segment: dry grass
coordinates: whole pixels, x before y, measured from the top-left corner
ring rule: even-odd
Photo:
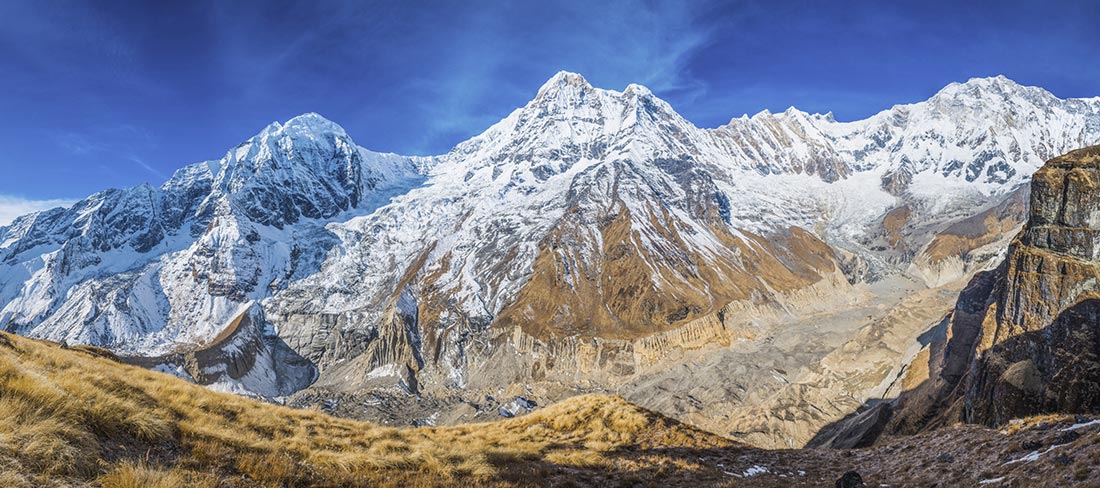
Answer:
[[[182,470],[160,468],[139,462],[124,462],[114,467],[106,474],[95,480],[104,488],[174,488],[184,486],[199,488],[208,487],[212,488],[218,485],[217,477],[200,473],[189,473]]]
[[[520,417],[494,423],[398,429],[331,417],[314,410],[296,410],[211,391],[164,374],[124,365],[97,351],[62,347],[0,332],[0,486],[17,488],[83,486],[124,487],[475,486],[671,486],[804,487],[830,486],[845,471],[856,468],[873,487],[883,482],[892,486],[976,486],[982,480],[1005,477],[1017,486],[1095,486],[1100,464],[1100,427],[1081,428],[1077,439],[1065,438],[1061,429],[1082,419],[1064,416],[1040,416],[1017,421],[999,430],[960,425],[909,437],[895,438],[873,449],[770,451],[744,448],[637,407],[616,396],[583,395]],[[1062,446],[1034,463],[1008,463],[1034,450],[1056,445]],[[749,468],[764,466],[768,473],[748,477]]]
[[[396,429],[327,416],[317,411],[285,408],[211,391],[164,374],[117,363],[98,350],[62,349],[51,343],[0,333],[0,458],[0,483],[4,486],[66,486],[92,483],[107,487],[210,486],[425,486],[461,484],[486,485],[524,485],[532,482],[532,476],[548,477],[576,470],[605,471],[625,462],[615,453],[662,446],[721,447],[730,443],[633,406],[616,396],[582,396],[523,417],[495,423],[436,428]]]

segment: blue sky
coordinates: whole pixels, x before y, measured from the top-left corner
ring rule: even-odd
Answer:
[[[633,82],[644,84],[699,126],[717,126],[740,114],[797,107],[812,112],[832,111],[841,121],[862,118],[895,104],[923,100],[951,81],[998,74],[1069,97],[1100,96],[1100,9],[1097,2],[811,2],[777,1],[747,2],[588,0],[556,2],[425,1],[83,2],[4,0],[0,8],[0,218],[106,188],[161,182],[176,168],[194,161],[216,158],[269,123],[314,110],[343,125],[359,144],[375,150],[434,155],[477,133],[530,99],[545,80],[560,69],[581,72],[596,86],[620,89]]]

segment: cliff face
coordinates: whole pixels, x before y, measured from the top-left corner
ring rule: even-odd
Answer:
[[[1003,281],[995,291],[981,326],[980,340],[975,346],[976,360],[966,394],[965,420],[995,425],[1017,416],[1047,412],[1090,412],[1100,410],[1100,365],[1097,356],[1100,351],[1100,259],[1100,146],[1091,146],[1051,160],[1034,176],[1028,225],[1011,247],[1004,268]]]
[[[1087,413],[1100,411],[1100,146],[1090,146],[1050,160],[1032,178],[1029,216],[1023,231],[1012,242],[1004,262],[995,270],[979,273],[961,293],[939,339],[934,341],[899,375],[901,384],[910,385],[895,401],[886,402],[824,430],[812,444],[845,447],[844,439],[859,439],[861,443],[880,435],[865,428],[871,418],[889,417],[884,433],[913,433],[960,421],[997,426],[1018,417],[1047,413]]]

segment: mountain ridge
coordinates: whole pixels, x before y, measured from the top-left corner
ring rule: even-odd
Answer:
[[[358,147],[340,126],[314,113],[271,125],[221,158],[184,167],[159,189],[148,185],[94,195],[70,208],[25,216],[0,229],[0,328],[39,337],[107,346],[124,353],[157,356],[211,342],[248,309],[248,354],[258,358],[229,364],[265,364],[290,352],[315,367],[319,375],[284,372],[295,381],[272,381],[268,372],[230,375],[219,360],[200,365],[162,364],[168,371],[195,371],[213,387],[279,398],[309,386],[352,392],[462,393],[470,398],[533,381],[546,398],[559,398],[560,391],[611,389],[659,364],[671,352],[753,340],[764,326],[862,300],[860,287],[893,275],[920,275],[935,283],[957,281],[985,266],[999,250],[994,240],[976,238],[922,261],[929,242],[958,222],[997,206],[1027,182],[1040,155],[1100,137],[1100,99],[1065,100],[997,78],[949,86],[926,102],[900,106],[859,122],[839,122],[793,110],[742,118],[715,129],[699,129],[640,84],[617,91],[595,88],[579,75],[563,72],[550,79],[529,103],[444,155],[420,158],[377,153]],[[885,214],[904,207],[905,218],[893,223],[896,236],[886,239]],[[998,228],[1019,225],[1009,211]]]

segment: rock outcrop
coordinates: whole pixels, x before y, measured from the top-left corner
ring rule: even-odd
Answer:
[[[262,311],[256,303],[244,305],[238,315],[209,344],[190,346],[184,345],[174,352],[159,356],[122,356],[123,362],[170,373],[195,383],[241,394],[271,398],[281,397],[305,388],[316,379],[317,371],[313,364],[295,352],[273,333],[265,330]]]
[[[891,403],[892,414],[884,433],[912,433],[960,421],[997,426],[1014,418],[1047,413],[1100,413],[1100,146],[1090,146],[1050,160],[1033,176],[1028,223],[1010,245],[1005,261],[995,270],[978,274],[961,294],[942,338],[931,343],[900,376],[910,388]],[[812,445],[842,446],[839,440],[861,436],[871,417],[883,415],[882,409],[871,409],[833,426]]]
[[[1010,248],[1002,282],[992,298],[975,349],[975,362],[965,396],[964,418],[969,421],[991,424],[1000,424],[1014,417],[1047,412],[1079,413],[1100,411],[1100,314],[1100,156],[1100,146],[1091,146],[1051,160],[1033,177],[1030,218],[1027,227]]]

